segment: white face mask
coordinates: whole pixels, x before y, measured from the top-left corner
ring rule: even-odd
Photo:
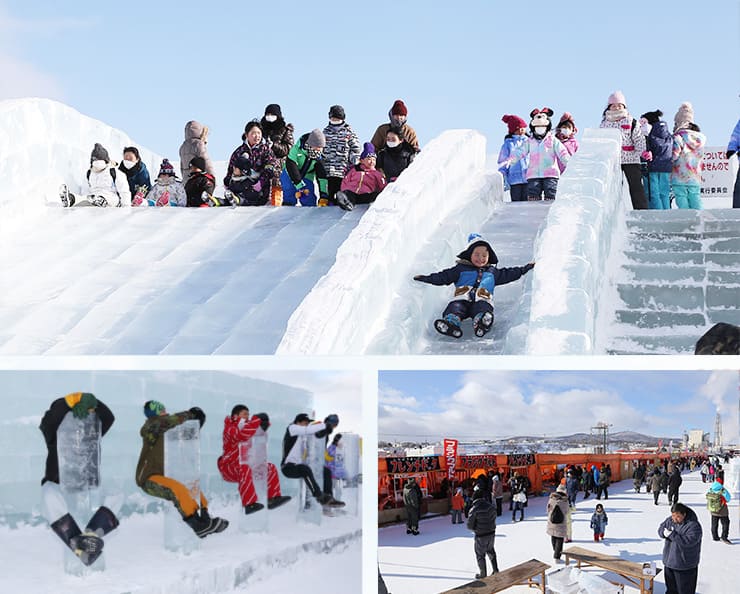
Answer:
[[[126,169],[130,169],[134,167],[136,164],[136,162],[128,160],[123,160],[123,164]]]
[[[538,135],[542,135],[546,134],[547,130],[547,127],[545,126],[536,126],[535,128],[534,126],[534,130]]]
[[[338,125],[342,123],[343,121],[344,120],[334,118],[330,118],[329,120],[330,124],[334,125]]]
[[[96,160],[91,163],[91,165],[92,169],[99,172],[100,171],[104,170],[107,166],[107,162],[103,160]]]
[[[278,119],[276,115],[270,114],[268,114],[264,116],[266,121],[272,123],[276,121]]]
[[[652,126],[648,123],[642,123],[641,126],[642,131],[645,136],[649,135],[651,131]]]
[[[567,138],[571,136],[571,130],[569,129],[561,129],[560,132],[560,136]]]
[[[387,141],[387,143],[386,143],[389,148],[394,148],[400,145],[401,144],[400,141]]]

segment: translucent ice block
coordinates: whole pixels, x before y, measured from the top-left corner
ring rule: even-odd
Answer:
[[[257,495],[257,501],[266,507],[258,511],[240,515],[239,528],[241,532],[268,532],[267,493],[267,468],[267,435],[260,427],[250,440],[239,444],[239,463],[251,467],[253,484]]]
[[[200,423],[196,420],[189,420],[165,432],[165,475],[183,484],[188,490],[191,496],[196,502],[200,503]],[[167,503],[165,509],[165,520],[164,540],[165,548],[172,551],[189,554],[200,548],[200,540],[191,529],[183,520],[180,514],[174,506]]]

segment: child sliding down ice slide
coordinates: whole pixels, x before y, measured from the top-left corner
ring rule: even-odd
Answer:
[[[458,338],[462,336],[461,321],[472,317],[474,333],[478,337],[483,337],[491,329],[494,319],[493,296],[495,286],[509,283],[517,280],[534,267],[533,261],[521,267],[497,268],[498,259],[490,244],[477,234],[472,234],[468,237],[469,245],[458,256],[456,266],[428,275],[417,275],[412,278],[417,281],[439,286],[455,284],[454,296],[443,312],[442,317],[434,322],[435,329],[442,334]]]

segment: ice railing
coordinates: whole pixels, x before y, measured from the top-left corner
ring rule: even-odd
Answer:
[[[440,224],[453,215],[465,221],[468,202],[476,197],[474,192],[460,191],[485,181],[501,176],[485,176],[485,137],[473,130],[448,130],[427,144],[411,166],[392,184],[388,186],[363,216],[361,221],[338,250],[335,264],[316,285],[291,316],[285,333],[277,350],[277,354],[360,354],[365,352],[369,341],[382,327],[375,327],[386,317],[397,288],[408,281],[409,268],[419,250],[440,230]],[[472,227],[463,224],[463,228],[478,228],[478,218]]]
[[[593,353],[598,303],[602,285],[607,279],[608,261],[613,241],[620,241],[630,198],[623,185],[620,164],[621,143],[618,131],[607,129],[586,129],[580,147],[571,160],[558,186],[558,194],[535,241],[535,256],[536,266],[531,282],[525,284],[521,310],[507,336],[503,354],[549,355],[560,354],[589,354]]]

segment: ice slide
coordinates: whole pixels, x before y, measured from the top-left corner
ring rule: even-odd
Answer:
[[[609,130],[588,130],[559,187],[554,205],[505,203],[500,174],[486,165],[485,138],[471,130],[449,130],[427,144],[412,166],[369,207],[346,213],[337,209],[54,209],[58,184],[84,163],[95,140],[117,147],[132,142],[125,135],[57,103],[41,100],[0,102],[0,147],[8,157],[0,163],[0,248],[4,252],[4,298],[0,306],[0,354],[499,354],[684,353],[714,321],[737,322],[740,257],[740,220],[733,210],[632,212],[619,167],[619,141]],[[410,277],[449,267],[474,230],[490,239],[503,267],[536,260],[538,266],[521,280],[495,289],[496,319],[492,332],[483,340],[473,338],[468,321],[461,341],[438,336],[430,326],[450,297],[449,288],[417,284]],[[144,159],[155,172],[160,157],[144,150]],[[82,187],[84,171],[71,181]]]
[[[484,168],[484,140],[473,131],[448,131],[427,145],[413,171],[383,196],[359,223],[337,254],[337,260],[291,318],[277,353],[433,354],[518,354],[523,355],[689,353],[702,332],[718,321],[738,323],[740,304],[740,213],[727,208],[702,211],[633,211],[620,168],[620,143],[615,131],[589,129],[560,183],[557,200],[551,205],[502,203],[501,176]],[[502,266],[523,264],[534,259],[537,267],[520,282],[495,289],[496,321],[491,338],[456,340],[432,335],[429,322],[440,313],[451,294],[412,282],[411,276],[450,266],[470,231],[481,231],[493,244]]]

